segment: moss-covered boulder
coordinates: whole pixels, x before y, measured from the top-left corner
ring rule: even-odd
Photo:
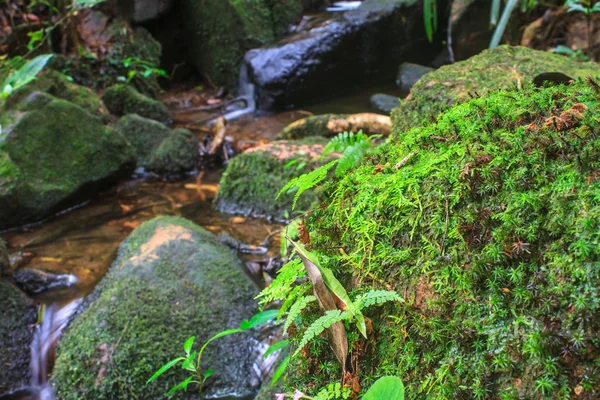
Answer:
[[[198,165],[199,160],[198,141],[192,136],[191,132],[185,129],[175,129],[170,132],[168,137],[162,141],[156,149],[151,153],[149,164],[149,169],[160,174],[173,175],[177,175],[194,170]]]
[[[523,87],[531,83],[535,76],[544,72],[561,72],[573,78],[599,74],[600,68],[597,64],[575,62],[564,56],[544,51],[538,51],[523,47],[500,46],[494,49],[487,50],[467,60],[442,67],[435,71],[427,74],[415,84],[409,95],[392,114],[395,125],[400,132],[412,127],[421,126],[435,120],[440,113],[449,108],[475,97],[483,96],[490,92],[501,88],[508,89]]]
[[[0,229],[34,221],[66,207],[130,169],[133,164],[132,152],[126,141],[114,129],[104,126],[101,118],[95,117],[79,106],[44,93],[33,92],[17,104],[5,104],[0,111],[0,122],[2,129],[0,136]]]
[[[22,293],[7,281],[0,279],[0,362],[2,366],[0,370],[0,393],[28,384],[30,379],[30,349],[33,333],[32,324],[36,322],[37,314],[31,301]]]
[[[292,207],[293,193],[287,193],[276,199],[279,192],[290,180],[313,169],[322,163],[320,157],[327,141],[325,138],[311,137],[298,141],[277,141],[261,146],[250,149],[230,160],[226,170],[221,179],[218,193],[215,199],[215,208],[222,212],[268,218],[281,221],[289,219],[292,214]],[[296,206],[296,210],[308,210],[317,205],[319,196],[315,193],[302,195]]]
[[[286,31],[287,27],[298,19],[302,11],[302,0],[252,0],[182,0],[179,4],[182,21],[190,49],[189,55],[191,63],[218,84],[233,87],[237,85],[240,66],[245,53],[250,49],[272,41],[278,38]]]
[[[169,120],[169,113],[167,108],[162,102],[155,100],[140,93],[134,87],[124,84],[118,84],[108,88],[105,92],[102,98],[108,109],[113,115],[122,116],[128,114],[137,114],[142,117],[155,120],[164,123]]]
[[[75,84],[69,77],[57,71],[46,68],[30,83],[20,89],[10,97],[8,101],[13,103],[21,101],[35,91],[46,93],[60,99],[68,101],[82,108],[91,114],[107,120],[108,116],[108,111],[100,97],[89,88]]]
[[[236,327],[255,312],[256,306],[253,298],[257,290],[244,275],[242,263],[232,251],[218,243],[211,233],[184,219],[172,217],[161,217],[145,223],[134,231],[120,247],[118,257],[104,279],[84,303],[81,313],[66,331],[58,346],[56,362],[53,374],[53,383],[58,399],[129,399],[134,392],[139,399],[162,399],[171,387],[185,379],[189,374],[180,368],[174,368],[153,383],[146,385],[148,378],[166,362],[183,354],[183,343],[191,336],[196,336],[196,348],[219,331]],[[204,393],[215,397],[235,393],[242,397],[247,396],[256,390],[255,373],[253,369],[253,352],[257,344],[248,334],[239,334],[216,340],[207,347],[202,359],[202,368],[214,368],[214,374],[207,382]],[[179,398],[197,398],[197,392],[190,387],[187,394],[181,393]]]
[[[391,140],[351,172],[337,181],[331,181],[325,191],[329,202],[308,221],[313,248],[322,253],[322,261],[350,288],[359,292],[374,288],[395,289],[406,301],[372,316],[374,330],[373,351],[358,354],[361,388],[383,374],[402,376],[409,398],[457,399],[461,398],[516,399],[599,398],[600,390],[599,349],[600,307],[600,84],[580,80],[573,85],[495,92],[457,106],[440,115],[436,123],[406,131],[403,124],[396,126],[396,140]],[[336,361],[321,341],[316,341],[298,363],[303,365],[289,385],[304,390],[339,380],[340,369],[319,367]]]
[[[116,130],[120,132],[130,144],[134,150],[137,166],[161,174],[172,175],[190,171],[196,168],[198,160],[198,142],[188,130],[182,129],[171,130],[162,123],[134,114],[128,114],[119,119],[115,126]]]

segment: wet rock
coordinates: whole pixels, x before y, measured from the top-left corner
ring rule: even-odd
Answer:
[[[422,77],[415,85],[408,96],[392,113],[395,134],[400,134],[410,128],[420,126],[425,122],[433,121],[444,111],[455,105],[499,89],[512,90],[532,84],[534,77],[543,72],[559,71],[573,78],[600,75],[600,67],[596,64],[574,62],[566,57],[548,52],[534,50],[522,47],[501,46],[484,52],[467,60],[443,67]]]
[[[159,101],[155,100],[140,93],[134,88],[125,84],[118,84],[108,88],[103,95],[103,100],[111,113],[118,116],[122,116],[128,114],[137,114],[142,117],[155,120],[160,122],[165,123],[169,120],[169,113],[167,107]]]
[[[399,101],[398,97],[385,94],[374,94],[370,99],[371,107],[377,112],[388,115],[391,113],[392,109],[399,105]]]
[[[58,346],[53,382],[58,398],[65,400],[76,399],[129,399],[129,391],[121,391],[123,374],[127,375],[127,387],[141,399],[163,399],[167,390],[187,377],[188,373],[180,368],[174,368],[152,384],[146,385],[148,378],[165,363],[183,353],[183,343],[192,335],[196,336],[195,349],[218,331],[239,326],[239,322],[252,316],[256,309],[254,297],[258,291],[244,275],[241,262],[232,251],[218,243],[211,233],[184,219],[172,217],[161,217],[145,223],[135,230],[120,247],[118,258],[100,284],[83,304],[80,314],[66,331]],[[258,382],[253,371],[253,350],[257,344],[249,334],[238,334],[219,339],[208,346],[202,360],[202,367],[214,369],[214,374],[207,382],[203,393],[210,397],[219,397],[233,392],[242,397],[254,393]],[[181,398],[198,398],[194,389],[180,393]]]
[[[133,161],[132,152],[126,141],[114,129],[104,126],[102,120],[75,104],[41,92],[33,92],[23,99],[9,99],[0,110],[0,124],[4,128],[0,134],[0,230],[20,224],[34,221],[69,206],[74,202],[86,197],[93,191],[129,171]]]
[[[418,64],[410,63],[402,63],[399,68],[397,76],[396,81],[397,86],[402,90],[408,92],[422,76],[434,70],[433,68],[424,66]]]
[[[18,251],[13,251],[8,255],[8,260],[10,267],[14,270],[21,268],[28,264],[33,258],[34,254],[30,252]]]
[[[135,23],[141,23],[157,19],[158,18],[166,13],[171,9],[175,2],[175,0],[128,0],[120,2],[119,7],[123,9],[127,16]]]
[[[277,39],[283,35],[289,26],[299,18],[302,11],[302,0],[281,0],[275,1],[265,0],[243,1],[203,0],[181,0],[178,4],[179,18],[184,28],[184,36],[189,44],[188,60],[200,71],[206,74],[217,84],[234,88],[237,84],[241,62],[247,50]]]
[[[332,137],[342,132],[357,132],[360,130],[367,134],[375,134],[388,135],[391,129],[391,119],[387,116],[370,113],[362,113],[358,114],[326,114],[310,116],[296,121],[284,128],[278,135],[278,139],[299,139],[312,136]]]
[[[226,170],[220,182],[218,194],[214,202],[215,208],[222,212],[267,218],[282,221],[291,217],[293,193],[283,194],[278,200],[276,198],[280,190],[293,178],[311,170],[323,162],[320,157],[327,140],[323,138],[310,137],[300,141],[277,141],[261,146],[250,149],[230,160]],[[318,201],[318,191],[308,191],[300,197],[295,210],[308,210],[316,205]],[[287,165],[294,160],[293,164]]]
[[[244,58],[255,84],[260,107],[266,109],[305,104],[348,88],[351,84],[363,81],[367,76],[376,76],[381,79],[394,74],[396,66],[403,61],[425,62],[435,54],[435,47],[427,44],[422,21],[422,11],[417,2],[406,0],[365,0],[358,9],[350,11],[313,25],[308,25],[306,29],[271,45],[249,51]],[[444,32],[443,21],[440,14],[438,32]],[[445,9],[445,2],[437,1],[440,12]]]
[[[29,383],[30,373],[30,349],[33,333],[32,325],[36,320],[37,316],[34,305],[17,289],[11,284],[4,280],[0,280],[0,366],[0,385],[1,391],[7,391]]]
[[[175,175],[194,170],[197,166],[199,157],[198,152],[198,142],[188,130],[182,129],[171,130],[162,123],[134,114],[127,114],[118,121],[115,127],[127,140],[135,150],[135,156],[138,168],[142,168],[165,175]]]
[[[41,270],[29,268],[24,268],[14,271],[13,278],[16,285],[27,294],[32,295],[43,293],[49,291],[67,289],[77,282],[77,278],[75,276],[68,274],[58,274]]]

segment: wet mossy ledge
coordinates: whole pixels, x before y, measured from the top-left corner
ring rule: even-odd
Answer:
[[[406,301],[373,317],[374,332],[367,353],[358,354],[357,335],[350,335],[352,350],[359,355],[358,370],[362,388],[367,388],[381,375],[397,375],[405,382],[408,398],[456,399],[461,398],[517,399],[598,398],[600,394],[599,348],[600,344],[600,249],[600,85],[580,79],[570,86],[535,88],[524,80],[522,90],[494,91],[480,89],[480,97],[446,110],[435,122],[409,131],[398,121],[392,138],[346,175],[329,181],[323,192],[327,202],[307,220],[313,248],[325,256],[323,262],[356,291],[375,288],[395,289]],[[325,341],[317,340],[295,361],[289,387],[312,393],[327,383],[338,381],[341,373]],[[461,84],[448,79],[449,85],[440,84],[438,99],[451,98],[445,91]],[[503,48],[497,52],[526,51]],[[545,60],[531,59],[536,66]],[[566,69],[578,64],[564,63]],[[519,71],[519,60],[512,65]]]
[[[217,196],[214,202],[215,208],[223,213],[240,214],[279,221],[284,221],[293,217],[292,204],[294,193],[283,193],[280,197],[276,198],[279,192],[291,179],[308,172],[323,164],[321,155],[328,140],[322,137],[307,137],[301,140],[295,141],[278,140],[265,145],[250,149],[232,159],[229,163],[221,179]],[[319,193],[314,191],[304,195],[298,202],[296,206],[296,213],[309,210],[319,204]]]
[[[497,48],[484,51],[479,54],[464,61],[442,67],[423,76],[413,87],[409,95],[391,114],[397,131],[402,131],[434,122],[438,115],[453,106],[475,97],[484,96],[491,91],[501,89],[510,90],[521,87],[531,82],[536,75],[546,72],[560,72],[574,78],[600,75],[600,66],[594,63],[580,63],[558,54],[521,47],[501,46]]]
[[[175,217],[159,217],[141,225],[120,246],[118,257],[107,274],[81,307],[79,314],[66,330],[58,346],[52,381],[57,397],[61,399],[162,399],[173,386],[187,378],[189,373],[179,367],[173,368],[148,386],[145,382],[166,362],[183,354],[183,345],[190,336],[196,336],[197,347],[219,331],[239,326],[240,322],[251,317],[256,311],[255,295],[258,291],[244,274],[242,263],[234,252],[217,242],[214,235],[189,221]],[[202,358],[202,369],[214,368],[215,373],[206,383],[204,394],[212,398],[235,394],[241,398],[247,398],[258,390],[258,379],[253,369],[258,343],[250,334],[239,334],[220,339],[208,346]],[[180,398],[198,399],[198,393],[190,388],[187,393],[180,392]]]

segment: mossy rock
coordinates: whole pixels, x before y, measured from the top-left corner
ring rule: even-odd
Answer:
[[[237,86],[240,66],[245,53],[250,49],[272,41],[280,37],[289,25],[294,22],[300,17],[302,10],[302,0],[182,0],[180,4],[184,27],[189,43],[189,47],[195,49],[190,54],[190,61],[196,68],[205,73],[216,83],[233,88]]]
[[[173,217],[160,217],[145,223],[138,228],[121,244],[117,259],[103,280],[85,302],[80,313],[67,329],[59,344],[53,376],[53,383],[58,399],[130,399],[133,392],[139,399],[163,399],[168,390],[188,376],[188,372],[178,367],[170,370],[154,382],[146,386],[146,381],[166,362],[183,354],[183,344],[191,336],[196,336],[194,350],[216,333],[226,329],[238,327],[243,320],[251,317],[257,308],[253,298],[257,291],[244,274],[242,263],[232,251],[218,243],[211,233],[184,219]],[[214,368],[214,374],[207,382],[203,394],[216,397],[235,392],[242,398],[257,391],[253,363],[257,344],[250,334],[238,334],[216,340],[207,347],[202,359],[202,368]],[[178,398],[197,398],[197,392],[190,387],[187,394],[181,391]]]
[[[57,71],[47,68],[46,67],[33,81],[10,96],[8,102],[16,103],[28,96],[33,92],[43,92],[60,99],[68,101],[82,108],[94,116],[100,117],[106,121],[108,117],[108,110],[99,96],[90,89],[86,87],[78,85],[72,82],[69,77]]]
[[[333,137],[342,132],[357,132],[362,130],[365,134],[375,134],[388,135],[391,129],[391,121],[389,117],[384,115],[369,113],[361,113],[357,114],[330,114],[312,115],[293,122],[287,126],[279,133],[278,139],[293,140],[320,136],[328,138]]]
[[[170,129],[163,124],[154,120],[142,117],[136,114],[128,114],[119,119],[115,126],[116,130],[119,131],[132,146],[135,152],[135,156],[138,167],[148,168],[152,158],[152,154],[164,140],[170,136]]]
[[[381,311],[366,310],[374,326],[373,350],[360,358],[358,370],[362,388],[382,375],[397,375],[404,381],[408,398],[456,399],[460,398],[513,399],[599,398],[600,394],[599,346],[600,306],[600,84],[580,80],[571,85],[490,93],[447,110],[433,124],[407,131],[398,126],[397,141],[389,141],[343,178],[330,181],[324,192],[329,202],[307,221],[313,248],[324,256],[320,259],[355,293],[374,288],[395,289],[406,301]],[[319,368],[319,374],[299,373],[288,385],[303,391],[339,380],[340,368],[320,369],[320,365],[338,365],[321,339],[303,353],[310,356],[296,361],[295,372]],[[503,48],[501,52],[526,50]]]
[[[522,47],[501,46],[494,49],[487,50],[467,60],[444,66],[433,72],[427,74],[415,84],[406,100],[400,102],[400,106],[391,113],[397,133],[432,122],[442,112],[453,106],[464,102],[474,97],[484,96],[491,91],[502,89],[510,89],[530,85],[535,76],[544,72],[561,72],[573,78],[600,74],[600,67],[594,63],[578,63],[564,56],[545,51],[540,51]]]
[[[130,170],[133,164],[132,150],[122,136],[109,127],[105,127],[101,119],[92,115],[79,106],[44,93],[34,92],[10,109],[8,103],[0,112],[0,122],[3,128],[0,138],[0,230],[27,222],[32,222],[66,207]]]
[[[215,208],[222,212],[248,215],[256,217],[263,217],[280,221],[289,219],[292,215],[292,207],[293,193],[285,193],[276,199],[280,190],[292,179],[315,168],[322,164],[321,155],[327,140],[323,138],[312,137],[299,141],[277,141],[251,149],[231,159],[221,179],[217,196],[215,200]],[[313,192],[302,195],[296,206],[296,210],[306,211],[317,205],[319,197],[317,193]],[[293,164],[287,165],[294,160]]]
[[[32,302],[21,292],[6,280],[0,280],[0,362],[2,366],[0,370],[0,393],[5,391],[29,384],[30,376],[30,347],[32,342],[33,332],[32,326],[38,317]]]
[[[155,100],[140,93],[134,88],[125,84],[118,84],[108,88],[105,92],[102,98],[108,109],[113,115],[122,116],[128,114],[137,114],[142,117],[158,121],[164,123],[169,120],[169,113],[167,108],[162,102]]]
[[[151,153],[149,164],[149,169],[160,174],[171,175],[177,175],[194,170],[198,165],[199,159],[198,142],[187,129],[174,129],[167,138],[163,140],[157,148]]]

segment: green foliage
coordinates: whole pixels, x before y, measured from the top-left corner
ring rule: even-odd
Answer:
[[[18,68],[11,72],[2,85],[2,93],[0,93],[0,97],[7,97],[15,91],[24,86],[35,79],[38,74],[45,66],[52,56],[52,53],[38,56],[31,60],[23,64],[20,58],[14,61],[12,65],[17,65],[21,64]]]
[[[409,398],[569,398],[578,384],[591,399],[598,396],[597,332],[600,328],[599,270],[600,256],[600,136],[599,83],[579,81],[572,85],[494,93],[454,107],[423,128],[396,132],[396,136],[371,154],[372,163],[363,163],[342,177],[328,182],[325,188],[330,203],[310,216],[311,245],[333,266],[340,280],[370,283],[385,282],[408,300],[393,313],[393,318],[375,322],[380,332],[374,356],[368,363],[370,376],[388,374],[403,376]],[[314,345],[309,349],[314,360],[325,357],[326,347]],[[316,378],[305,376],[292,382],[302,390]],[[318,379],[336,379],[336,371],[323,369]],[[399,168],[394,167],[409,154],[415,154]],[[374,165],[386,166],[374,175]]]
[[[296,322],[296,319],[300,316],[302,311],[312,302],[317,300],[315,296],[310,295],[310,296],[301,297],[294,303],[290,309],[289,313],[286,318],[284,326],[284,332],[287,332],[292,323]]]
[[[506,5],[503,11],[499,22],[497,25],[490,42],[489,48],[494,48],[499,45],[507,25],[511,14],[517,3],[517,0],[508,0]],[[499,10],[499,7],[494,9]],[[496,18],[494,15],[494,21]]]
[[[206,341],[201,347],[199,351],[192,351],[193,345],[196,338],[193,336],[187,339],[183,346],[185,354],[185,356],[173,359],[166,363],[153,374],[148,380],[146,384],[148,384],[155,380],[170,369],[180,363],[182,369],[189,371],[192,375],[170,389],[167,395],[171,395],[180,390],[187,390],[188,384],[197,384],[200,397],[203,398],[202,393],[203,386],[206,380],[213,374],[213,370],[209,368],[204,370],[201,364],[203,354],[208,345],[212,342],[223,337],[239,333],[244,333],[251,329],[255,328],[272,320],[276,317],[278,311],[274,310],[267,310],[255,315],[249,320],[243,321],[238,328],[230,329],[219,332]]]
[[[580,12],[586,15],[590,15],[596,12],[600,12],[600,2],[593,0],[565,0],[565,6],[568,12]]]
[[[339,382],[335,383],[331,383],[321,390],[318,393],[314,398],[314,400],[335,400],[346,399],[350,398],[351,390],[348,388],[343,388]]]
[[[570,59],[576,61],[590,61],[589,57],[585,55],[581,49],[574,50],[567,46],[563,45],[558,45],[552,49],[552,52],[569,56]]]
[[[404,387],[402,381],[397,377],[391,376],[387,376],[378,379],[369,389],[362,398],[362,400],[380,400],[384,399],[389,400],[404,400]]]
[[[294,209],[298,199],[303,192],[314,187],[325,179],[329,170],[338,162],[338,160],[334,160],[310,172],[297,177],[288,182],[280,191],[277,197],[278,198],[289,190],[296,188],[296,192],[293,200],[292,209]]]
[[[371,136],[364,134],[362,130],[361,130],[356,133],[350,132],[343,132],[332,138],[323,151],[323,157],[324,157],[332,152],[342,153],[342,157],[338,161],[336,169],[336,176],[340,177],[349,169],[357,165],[360,160],[373,148],[373,139],[379,138],[380,135]]]
[[[149,79],[153,77],[159,77],[168,78],[166,71],[157,67],[155,64],[149,61],[143,60],[137,57],[129,57],[121,61],[126,72],[126,76],[120,76],[116,79],[122,82],[131,83],[135,78],[141,77],[145,79]]]
[[[311,324],[306,330],[295,352],[292,357],[296,357],[308,342],[336,323],[341,321],[350,319],[351,314],[338,309],[326,311],[326,313]]]
[[[437,29],[437,0],[424,0],[423,7],[423,11],[424,25],[427,37],[430,43],[434,42],[433,41],[433,35]]]

